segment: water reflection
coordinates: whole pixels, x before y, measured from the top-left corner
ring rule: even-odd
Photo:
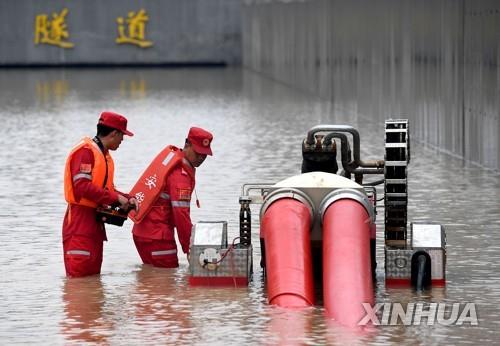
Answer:
[[[283,309],[278,307],[274,307],[268,311],[268,316],[270,320],[268,324],[268,333],[269,337],[265,344],[268,345],[303,345],[308,339],[312,331],[313,319],[313,308],[301,310],[289,309]]]
[[[64,284],[62,296],[63,298],[65,318],[61,320],[61,332],[65,337],[68,342],[99,343],[107,343],[110,335],[110,331],[114,329],[114,323],[105,312],[104,306],[106,299],[101,277],[97,275],[84,278],[78,278],[66,279]]]
[[[353,328],[349,328],[339,324],[334,320],[328,319],[326,321],[325,336],[326,344],[331,345],[366,345],[366,344],[374,341],[380,332],[379,328],[369,325],[361,327]]]
[[[37,81],[35,89],[38,101],[43,103],[47,103],[53,101],[59,103],[63,102],[65,98],[69,91],[69,85],[67,80],[54,80],[52,81]]]
[[[308,344],[343,345],[364,345],[375,340],[380,333],[379,329],[373,326],[363,326],[352,328],[345,327],[334,320],[325,317],[323,308],[288,309],[272,306],[265,310],[265,316],[268,318],[265,345],[304,345]]]
[[[147,89],[146,81],[141,78],[136,79],[128,80],[121,80],[119,87],[120,92],[120,96],[129,99],[141,99],[146,97]]]
[[[135,273],[136,279],[133,287],[127,300],[131,302],[135,327],[140,327],[140,332],[146,339],[153,340],[161,340],[168,344],[187,344],[191,337],[189,332],[192,328],[192,318],[191,314],[192,308],[186,289],[184,278],[177,269],[156,268],[149,265],[142,265],[140,269]]]

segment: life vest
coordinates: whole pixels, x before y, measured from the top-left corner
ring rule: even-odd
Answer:
[[[94,208],[98,207],[97,203],[85,198],[81,198],[78,202],[75,198],[73,188],[73,178],[71,170],[71,160],[75,152],[83,147],[90,149],[92,151],[94,159],[94,165],[91,172],[92,180],[92,184],[109,190],[114,191],[114,184],[113,180],[114,172],[114,162],[109,152],[104,155],[98,145],[89,137],[86,137],[72,149],[66,161],[64,179],[64,192],[66,201],[70,204],[82,205]],[[107,163],[107,179],[105,187],[104,182],[106,175],[106,161]]]
[[[132,209],[127,216],[135,223],[140,223],[144,217],[150,210],[153,204],[159,196],[164,186],[166,179],[170,173],[176,166],[182,162],[183,156],[182,151],[177,147],[169,145],[160,152],[146,169],[128,194],[135,197],[139,206],[138,211]]]

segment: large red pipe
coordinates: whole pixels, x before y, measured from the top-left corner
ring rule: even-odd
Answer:
[[[269,303],[283,307],[306,307],[314,304],[314,294],[310,240],[310,233],[311,217],[309,208],[300,201],[290,198],[282,198],[272,203],[266,210],[262,220],[262,231],[265,243],[266,257],[266,274],[268,297]]]
[[[363,205],[352,199],[339,199],[331,204],[323,214],[323,284],[324,304],[327,315],[333,318],[343,325],[354,327],[367,315],[362,303],[368,303],[373,307],[374,299],[372,281],[370,255],[370,232],[371,220],[367,211]]]

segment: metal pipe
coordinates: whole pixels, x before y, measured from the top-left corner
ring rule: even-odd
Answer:
[[[357,168],[352,171],[353,174],[382,174],[384,173],[384,169],[383,167],[381,168]]]
[[[349,142],[347,136],[347,135],[337,132],[331,132],[333,133],[328,133],[324,138],[324,143],[327,145],[331,142],[333,138],[337,138],[340,139],[341,143],[341,160],[343,168],[349,172],[351,171],[346,169],[347,168],[351,161],[351,154]]]
[[[337,138],[341,140],[341,155],[342,165],[345,171],[352,174],[384,174],[383,159],[381,168],[357,168],[360,166],[356,162],[351,160],[351,152],[349,142],[346,134],[337,132],[333,132],[328,134],[324,138],[324,142],[327,143],[333,139],[331,138]]]
[[[417,259],[418,263],[418,270],[416,284],[416,290],[418,291],[422,291],[424,287],[425,269],[427,259],[425,255],[421,254],[422,255],[419,255]]]
[[[269,188],[275,184],[273,183],[249,183],[247,184],[243,184],[241,189],[240,204],[243,202],[247,202],[247,199],[249,204],[259,204],[263,203],[264,196],[268,193]],[[255,190],[260,191],[260,195],[250,195],[250,191]]]
[[[241,195],[244,196],[248,196],[250,191],[253,190],[261,190],[261,192],[274,185],[274,183],[245,183],[247,184],[243,184],[241,190]]]
[[[363,183],[363,186],[369,186],[373,187],[384,183],[385,181],[385,179],[379,179],[381,180],[377,180],[370,182]]]
[[[360,155],[360,139],[359,132],[351,126],[347,125],[317,125],[309,130],[307,136],[306,145],[314,145],[314,134],[318,132],[345,132],[350,133],[353,137],[353,155],[355,164],[359,167],[369,167],[382,168],[381,174],[382,172],[383,174],[384,160],[369,160],[365,161],[361,160]],[[355,173],[368,174],[378,173],[380,172],[364,171],[360,171]]]

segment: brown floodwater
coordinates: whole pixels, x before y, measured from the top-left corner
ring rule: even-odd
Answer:
[[[310,127],[320,124],[349,124],[360,130],[362,159],[383,159],[384,141],[383,122],[348,102],[331,103],[300,92],[251,72],[236,68],[219,69],[27,69],[0,70],[0,141],[2,149],[0,156],[0,339],[3,344],[78,344],[87,343],[120,344],[191,344],[204,345],[241,344],[250,345],[385,344],[389,343],[462,344],[495,343],[500,336],[500,270],[500,177],[498,172],[486,170],[439,152],[416,141],[412,143],[412,161],[409,167],[409,221],[438,222],[446,227],[448,246],[447,286],[420,293],[407,289],[387,289],[384,284],[383,253],[383,208],[379,207],[376,302],[476,303],[479,326],[405,325],[379,327],[367,334],[354,333],[325,318],[323,308],[319,306],[303,310],[287,310],[268,305],[262,273],[256,265],[252,283],[246,288],[214,288],[188,287],[188,260],[181,254],[179,269],[167,270],[143,266],[132,242],[130,221],[120,228],[109,225],[101,276],[76,279],[66,279],[62,260],[61,225],[66,205],[62,193],[63,166],[69,149],[84,135],[94,135],[96,121],[101,110],[114,110],[127,115],[134,137],[127,137],[114,155],[116,170],[115,181],[118,188],[127,192],[153,157],[167,144],[182,145],[190,125],[197,125],[213,131],[213,153],[197,171],[197,192],[202,208],[192,207],[192,221],[228,220],[230,240],[238,235],[239,195],[243,183],[277,182],[301,171],[301,141]],[[254,261],[259,264],[258,227],[253,222]]]

